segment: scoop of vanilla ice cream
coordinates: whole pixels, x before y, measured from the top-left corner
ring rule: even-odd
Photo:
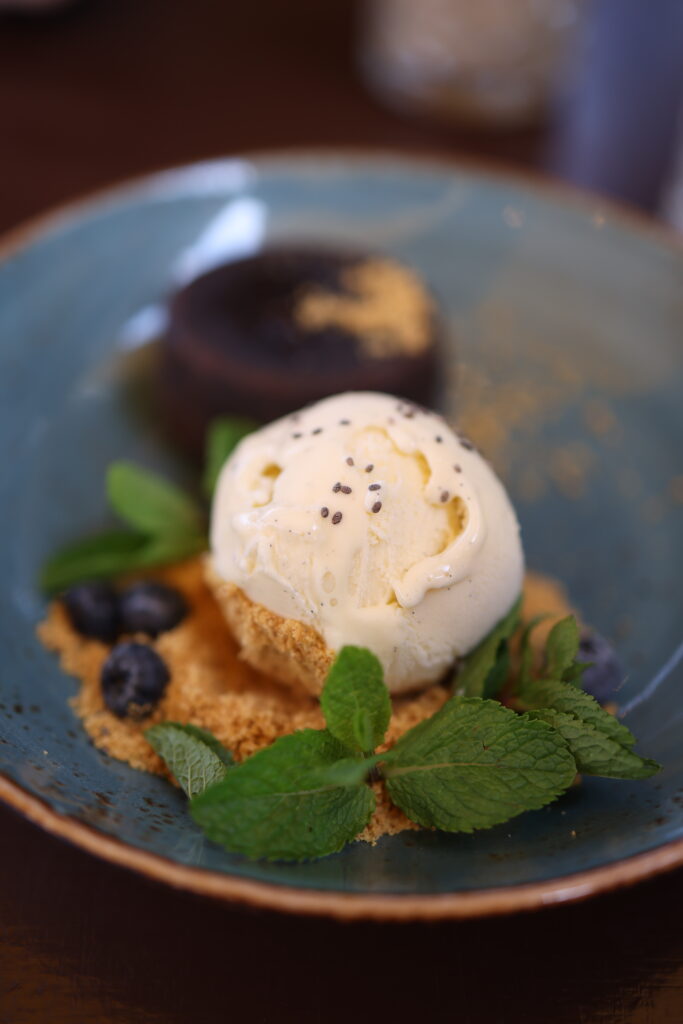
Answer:
[[[381,661],[389,689],[396,693],[438,680],[457,657],[470,651],[510,609],[522,587],[523,557],[516,517],[503,486],[483,458],[438,416],[382,393],[347,393],[331,397],[248,435],[237,447],[220,474],[212,510],[211,541],[213,568],[218,577],[238,586],[248,598],[280,616],[312,626],[333,652],[348,644],[369,647]]]

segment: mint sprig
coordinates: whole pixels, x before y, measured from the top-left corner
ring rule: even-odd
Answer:
[[[142,535],[156,538],[192,535],[199,536],[203,533],[204,519],[202,510],[192,498],[169,481],[129,461],[120,460],[109,464],[106,476],[106,491],[112,510],[127,524]]]
[[[624,779],[645,779],[657,773],[661,766],[655,761],[642,758],[633,751],[615,741],[599,728],[570,714],[549,709],[528,712],[528,719],[542,721],[553,727],[565,741],[575,761],[577,769],[582,774]]]
[[[377,659],[369,651],[355,647],[343,648],[331,668],[321,698],[327,729],[306,730],[283,737],[234,768],[218,761],[206,734],[194,727],[154,726],[147,735],[191,797],[191,814],[210,838],[247,857],[299,861],[338,851],[367,825],[376,804],[370,783],[381,778],[392,801],[417,824],[449,831],[468,832],[497,825],[521,813],[547,805],[569,788],[578,771],[613,778],[645,779],[658,770],[658,764],[634,754],[632,733],[585,693],[563,679],[533,679],[529,625],[522,640],[523,676],[517,678],[516,711],[494,700],[460,695],[450,698],[437,713],[403,735],[391,749],[379,753],[389,720],[390,702]],[[471,684],[486,688],[520,612],[515,608],[480,652],[469,677]],[[573,626],[561,623],[546,652],[545,666],[564,676],[575,662]]]
[[[509,672],[509,639],[518,627],[520,621],[521,599],[520,597],[507,614],[472,652],[461,662],[455,682],[456,693],[463,696],[487,698],[497,696]]]
[[[163,758],[171,772],[189,798],[197,796],[210,786],[224,778],[228,769],[234,762],[230,752],[209,732],[191,724],[164,722],[147,729],[145,733],[146,738],[157,754]]]
[[[550,631],[546,643],[546,657],[545,674],[552,679],[563,679],[565,673],[573,664],[579,649],[579,631],[576,619],[573,615],[569,615],[555,624]]]
[[[66,546],[45,562],[40,573],[40,587],[46,594],[55,594],[85,580],[107,579],[125,573],[177,562],[206,550],[207,542],[204,536],[192,534],[154,537],[122,530],[111,530]]]
[[[629,749],[635,744],[635,738],[628,728],[613,715],[603,709],[592,696],[566,682],[550,680],[537,680],[530,683],[522,689],[515,699],[515,706],[522,711],[549,709],[568,714],[593,726],[620,745]]]
[[[191,497],[162,477],[130,462],[118,461],[109,465],[106,477],[107,496],[112,509],[131,529],[110,530],[66,546],[60,550],[43,565],[40,576],[41,589],[48,594],[58,592],[86,580],[105,579],[128,572],[176,562],[197,554],[206,549],[207,543],[202,509]]]
[[[230,850],[250,857],[299,861],[332,853],[341,849],[366,826],[375,808],[375,793],[362,781],[368,770],[367,762],[353,765],[360,770],[348,776],[348,749],[328,732],[307,729],[281,738],[227,773],[224,779],[193,799],[190,806],[192,816],[210,838]]]
[[[246,418],[236,417],[221,417],[212,421],[207,431],[205,447],[205,466],[202,482],[203,491],[208,498],[212,497],[220,472],[225,462],[236,446],[242,438],[257,428],[258,424],[254,421]]]
[[[531,635],[536,626],[548,616],[539,614],[526,623],[521,635],[520,644],[518,679],[518,685],[522,686],[531,681],[533,670],[534,654],[531,642]]]
[[[200,553],[207,548],[206,515],[200,504],[191,496],[164,478],[130,461],[119,460],[110,464],[106,473],[106,492],[111,509],[129,528],[107,531],[67,545],[46,561],[40,573],[40,586],[45,593],[54,594],[86,580],[105,579],[125,573],[180,561]],[[225,417],[214,421],[207,432],[206,463],[203,485],[206,494],[210,497],[222,465],[240,439],[257,425],[251,420]]]
[[[449,831],[469,832],[501,823],[525,811],[540,808],[558,797],[572,782],[576,773],[575,763],[561,735],[552,728],[519,715],[495,701],[476,698],[453,697],[434,715],[404,734],[386,756],[383,774],[391,800],[412,819],[422,825]]]
[[[366,649],[347,645],[339,653],[328,674],[321,698],[321,706],[328,729],[337,739],[356,752],[371,753],[383,741],[391,714],[391,703],[388,691],[383,680],[382,666],[376,656]]]
[[[632,750],[636,740],[628,728],[607,711],[590,695],[580,689],[581,676],[586,665],[576,660],[580,641],[578,626],[573,615],[555,624],[546,641],[543,678],[532,679],[529,652],[529,636],[533,623],[526,628],[522,644],[521,663],[514,703],[516,708],[527,713],[528,717],[551,725],[564,739],[576,762],[577,770],[583,774],[615,778],[642,779],[654,774],[661,768],[656,762],[641,757]]]

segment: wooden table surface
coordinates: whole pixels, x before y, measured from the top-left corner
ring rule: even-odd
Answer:
[[[39,831],[8,810],[0,807],[0,1024],[121,1024],[174,1024],[178,1022],[321,1022],[418,1019],[475,1022],[680,1024],[683,1019],[683,871],[583,904],[510,919],[435,925],[346,925],[228,907],[168,889],[97,860]],[[347,144],[396,147],[422,153],[479,155],[526,167],[537,165],[543,139],[537,132],[492,139],[438,129],[391,114],[368,98],[355,74],[352,61],[353,9],[347,0],[191,0],[83,0],[67,13],[48,19],[0,19],[0,229],[8,228],[62,200],[153,168],[221,154],[286,146]]]

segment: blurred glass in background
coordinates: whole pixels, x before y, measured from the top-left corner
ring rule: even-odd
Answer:
[[[558,82],[558,97],[550,136],[548,167],[553,173],[581,187],[600,192],[655,212],[667,212],[667,193],[683,185],[676,186],[676,152],[683,143],[680,126],[683,113],[683,0],[590,0],[567,80]]]
[[[374,0],[366,0],[359,49],[360,70],[370,89],[393,108],[460,127],[500,132],[546,122],[546,168],[563,180],[662,214],[679,227],[683,226],[683,0]]]
[[[437,118],[489,128],[516,127],[536,121],[545,113],[561,66],[578,26],[578,14],[584,0],[367,0],[360,54],[362,72],[371,89],[394,106]]]

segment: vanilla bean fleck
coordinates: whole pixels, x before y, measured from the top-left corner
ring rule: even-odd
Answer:
[[[373,513],[377,513],[381,510],[382,506],[382,502],[380,501],[376,501],[373,505],[371,510]]]
[[[325,506],[323,506],[320,511],[322,518],[327,518],[329,514],[329,508]]]
[[[368,490],[371,491],[376,491],[381,489],[381,485],[378,483],[374,483],[370,485],[369,484]]]
[[[340,489],[343,494],[348,494],[352,493],[352,489],[350,486],[346,485],[342,485]]]
[[[368,473],[372,472],[374,468],[374,464],[367,464],[365,468],[365,472]]]
[[[443,490],[441,494],[440,499],[442,503],[444,503],[448,501],[450,496],[449,491],[447,490]]]
[[[313,435],[317,435],[321,433],[323,428],[321,427],[317,427],[319,428],[315,428],[312,432]]]
[[[302,437],[302,435],[300,432],[296,432],[291,435],[293,439],[298,439]]]
[[[333,485],[332,490],[334,493],[338,493],[341,490],[342,486],[340,482],[337,482]]]
[[[462,468],[459,464],[455,464],[453,468],[454,468],[457,473],[461,473],[462,472]]]
[[[339,510],[333,514],[331,522],[335,525],[338,524],[342,519],[342,514]]]
[[[350,466],[354,466],[354,462],[353,458],[349,456],[349,457],[346,458],[346,464]]]

